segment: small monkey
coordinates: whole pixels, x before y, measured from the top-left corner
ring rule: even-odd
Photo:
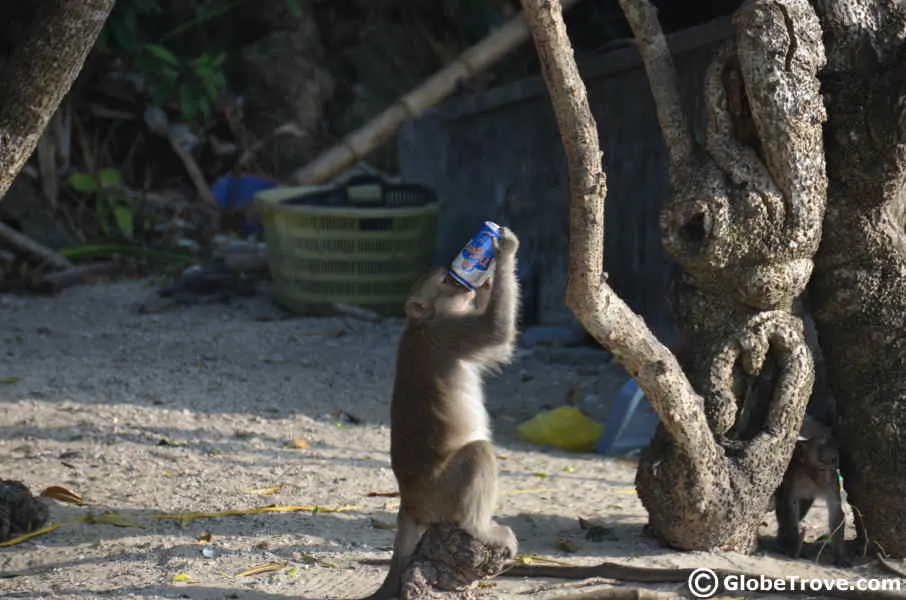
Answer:
[[[491,546],[505,547],[515,556],[518,542],[512,530],[493,521],[498,495],[498,471],[484,399],[482,376],[512,360],[520,298],[515,268],[518,239],[508,228],[501,227],[499,240],[495,240],[496,260],[493,280],[474,292],[448,278],[446,268],[432,271],[415,283],[405,306],[407,323],[399,343],[391,410],[391,465],[399,486],[400,504],[390,569],[384,583],[368,600],[381,600],[400,596],[402,575],[424,531],[435,522],[453,522],[479,540]]]
[[[836,565],[846,565],[845,546],[845,525],[838,471],[839,456],[837,447],[829,428],[806,415],[791,460],[775,498],[775,512],[778,524],[778,541],[783,551],[794,558],[799,558],[802,542],[799,525],[816,498],[823,498],[827,505],[832,554]]]

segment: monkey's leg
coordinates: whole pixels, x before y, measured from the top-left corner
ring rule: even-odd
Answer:
[[[438,493],[444,495],[443,502],[449,506],[451,513],[458,516],[459,526],[487,545],[508,548],[514,557],[517,553],[518,543],[516,537],[511,528],[497,524],[493,518],[498,496],[498,474],[495,454],[491,443],[484,441],[475,441],[464,446],[455,453],[440,476],[436,489]]]
[[[411,515],[409,511],[401,507],[397,517],[397,532],[395,537],[389,572],[379,589],[363,600],[387,600],[400,597],[402,575],[424,531],[424,527],[420,525]]]
[[[778,528],[777,541],[783,552],[794,558],[798,558],[800,547],[800,534],[799,530],[800,514],[800,501],[793,495],[791,487],[782,482],[776,493],[775,512]]]

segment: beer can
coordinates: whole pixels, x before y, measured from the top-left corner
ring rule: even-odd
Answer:
[[[495,254],[493,239],[500,239],[500,227],[494,222],[486,221],[480,229],[464,247],[451,264],[449,271],[450,277],[467,288],[473,290],[480,288],[490,277],[493,273]]]

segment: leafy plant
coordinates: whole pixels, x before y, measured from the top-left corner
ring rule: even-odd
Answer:
[[[226,86],[226,78],[222,68],[226,57],[224,53],[213,55],[205,53],[190,61],[183,61],[165,47],[157,44],[147,44],[136,64],[148,79],[149,89],[154,103],[161,106],[174,102],[178,104],[184,120],[191,122],[200,116],[206,120],[211,118],[219,98]]]
[[[94,174],[79,172],[71,174],[67,180],[68,186],[76,192],[88,196],[94,196],[96,219],[105,237],[113,237],[114,232],[121,238],[127,241],[133,241],[136,235],[135,224],[135,210],[128,195],[120,172],[114,169],[102,169]]]

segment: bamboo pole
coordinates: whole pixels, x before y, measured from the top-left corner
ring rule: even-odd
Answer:
[[[452,94],[460,83],[487,69],[530,37],[529,29],[521,13],[481,41],[465,51],[456,59],[417,87],[401,97],[393,104],[364,126],[349,134],[337,144],[294,173],[292,178],[298,185],[316,185],[321,184],[363,158],[390,140],[406,119],[414,118]],[[582,0],[560,0],[564,11]]]

